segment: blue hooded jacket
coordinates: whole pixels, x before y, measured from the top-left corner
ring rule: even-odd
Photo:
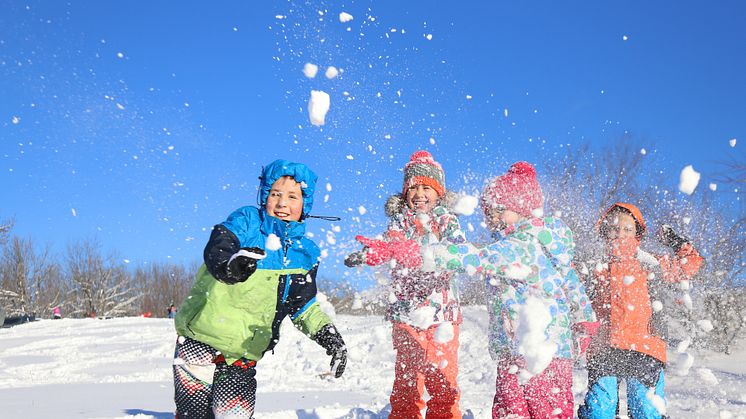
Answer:
[[[282,176],[290,176],[300,183],[304,202],[302,220],[311,210],[317,176],[305,165],[278,159],[262,170],[259,197],[260,207],[246,206],[232,212],[224,222],[215,226],[204,252],[205,264],[199,270],[195,284],[177,314],[175,324],[178,333],[209,345],[221,352],[229,363],[241,358],[256,361],[274,347],[279,338],[280,323],[289,315],[296,327],[311,337],[331,321],[316,301],[316,276],[320,253],[318,246],[305,236],[305,223],[281,220],[266,213],[265,207],[272,185]],[[266,257],[257,261],[256,268],[245,281],[233,284],[226,283],[228,261],[240,248],[253,248],[264,249]]]

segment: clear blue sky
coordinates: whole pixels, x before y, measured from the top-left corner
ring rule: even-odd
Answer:
[[[471,192],[480,188],[482,179],[502,172],[511,161],[530,160],[540,168],[553,162],[536,159],[544,152],[590,141],[600,146],[618,141],[627,131],[652,153],[660,155],[674,190],[682,167],[690,164],[703,173],[702,188],[721,160],[734,152],[727,142],[736,137],[746,147],[746,28],[743,24],[746,8],[742,1],[695,2],[497,1],[471,2],[397,1],[321,2],[188,2],[0,1],[0,219],[16,217],[15,233],[62,252],[69,241],[94,237],[133,267],[152,261],[187,263],[199,260],[211,227],[240,205],[255,203],[257,178],[261,165],[280,157],[307,163],[320,175],[315,214],[343,216],[340,224],[313,220],[308,227],[329,252],[325,276],[340,277],[339,262],[357,233],[371,234],[384,228],[382,201],[401,187],[401,168],[412,151],[423,148],[432,152],[445,168],[450,187]],[[311,89],[329,92],[332,104],[324,127],[311,126],[306,108]],[[321,67],[315,79],[306,79],[301,70],[307,61]],[[344,72],[329,81],[322,73],[331,64]],[[344,10],[355,18],[342,24],[337,15]]]

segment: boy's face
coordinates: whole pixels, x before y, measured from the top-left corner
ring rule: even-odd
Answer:
[[[508,226],[516,223],[525,217],[513,211],[508,210],[502,205],[498,205],[493,207],[489,207],[485,212],[485,218],[487,226],[491,231],[499,231],[504,229]]]
[[[636,223],[633,217],[629,214],[622,212],[616,212],[607,216],[604,222],[606,224],[605,228],[606,240],[610,241],[618,239],[631,238],[636,237]]]
[[[296,182],[292,177],[284,176],[275,181],[271,188],[265,207],[267,213],[284,221],[299,221],[302,214],[303,206],[303,197],[300,183]]]
[[[428,213],[439,203],[439,197],[436,191],[430,186],[419,184],[421,185],[414,185],[407,189],[406,202],[409,208],[417,212]]]

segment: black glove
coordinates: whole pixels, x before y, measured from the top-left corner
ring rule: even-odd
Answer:
[[[257,262],[267,256],[262,248],[253,247],[251,248],[242,248],[231,257],[227,265],[225,283],[231,285],[246,281],[251,274],[256,270]]]
[[[664,245],[672,248],[677,253],[683,245],[689,242],[687,239],[677,233],[670,225],[665,224],[661,226],[661,227],[657,235],[660,242]]]
[[[332,357],[330,365],[332,373],[334,373],[335,378],[341,377],[345,369],[347,360],[347,352],[344,341],[335,327],[331,324],[326,324],[313,338],[319,345],[326,349],[327,355],[331,355]]]
[[[354,267],[366,264],[366,255],[365,250],[354,252],[350,254],[345,257],[344,262],[345,266],[350,267]]]

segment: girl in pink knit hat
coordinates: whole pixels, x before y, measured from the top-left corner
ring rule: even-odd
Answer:
[[[345,260],[346,266],[392,264],[390,304],[386,317],[393,325],[392,340],[396,351],[395,378],[390,399],[391,407],[390,419],[416,419],[422,417],[420,411],[427,405],[427,418],[462,418],[459,406],[460,392],[457,385],[459,334],[459,325],[462,321],[456,282],[452,273],[444,272],[436,274],[421,271],[420,246],[438,242],[456,244],[466,242],[458,220],[452,211],[444,203],[446,194],[444,170],[427,151],[416,151],[405,165],[402,193],[389,198],[385,210],[391,220],[382,240],[373,240],[360,236],[356,238],[365,246],[362,251],[351,254]],[[431,398],[425,403],[423,399],[424,388]]]
[[[432,271],[450,270],[484,275],[488,292],[489,338],[490,353],[497,364],[496,391],[493,404],[493,418],[572,418],[574,413],[572,386],[572,363],[577,351],[573,346],[575,340],[593,332],[597,325],[589,300],[572,264],[574,245],[572,232],[557,218],[543,215],[544,198],[533,166],[523,161],[512,165],[506,174],[496,177],[489,182],[481,198],[481,203],[488,228],[494,232],[497,241],[481,248],[468,243],[457,245],[438,245],[424,249],[425,265]]]

